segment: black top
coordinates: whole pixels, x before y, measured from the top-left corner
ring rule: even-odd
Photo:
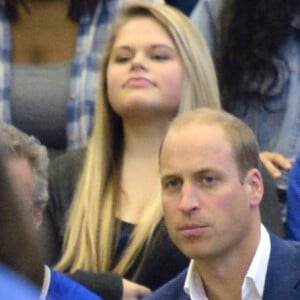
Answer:
[[[189,16],[197,2],[199,1],[197,0],[166,0],[165,4],[171,5],[175,7],[183,12],[188,16]],[[200,1],[202,0],[198,0]]]
[[[120,231],[119,236],[115,236],[115,242],[117,243],[114,248],[113,262],[117,262],[120,257],[125,249],[128,242],[134,229],[135,225],[121,220],[119,220],[120,226]],[[113,269],[114,265],[114,263],[112,267]]]

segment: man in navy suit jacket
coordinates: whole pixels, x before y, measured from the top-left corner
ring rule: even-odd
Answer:
[[[285,300],[300,299],[300,244],[282,240],[271,233],[262,225],[259,209],[264,190],[261,175],[259,171],[259,151],[256,139],[251,129],[240,120],[226,112],[208,109],[201,109],[178,116],[171,124],[162,145],[160,156],[160,164],[163,207],[166,225],[171,238],[176,245],[191,261],[189,267],[177,277],[145,299],[150,300],[158,299],[171,300],[189,299],[194,300],[234,299],[251,300],[261,299],[272,300]]]

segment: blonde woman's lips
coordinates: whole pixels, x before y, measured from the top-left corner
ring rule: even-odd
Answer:
[[[125,88],[145,88],[153,86],[153,85],[152,81],[144,77],[133,77],[129,79],[128,79],[124,85]]]

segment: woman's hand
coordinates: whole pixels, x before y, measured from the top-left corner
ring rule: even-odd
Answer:
[[[122,280],[123,286],[123,295],[122,300],[138,300],[151,294],[151,290],[148,288],[142,285],[140,285],[131,281],[127,280],[123,278]]]
[[[260,158],[271,175],[274,179],[279,179],[282,175],[281,171],[286,169],[286,171],[290,170],[293,164],[294,160],[294,159],[284,157],[284,156],[278,153],[265,151],[260,153]]]

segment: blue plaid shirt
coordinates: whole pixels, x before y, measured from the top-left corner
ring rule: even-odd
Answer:
[[[73,61],[67,112],[67,139],[68,149],[81,147],[86,145],[92,129],[95,110],[95,104],[97,89],[99,85],[99,71],[100,57],[107,35],[112,20],[118,8],[125,0],[104,0],[100,1],[92,18],[87,15],[82,16],[79,23],[79,32],[77,40],[75,55]],[[3,13],[3,7],[0,3],[0,121],[11,123],[10,97],[11,91],[11,72],[12,50],[10,23]],[[159,0],[148,2],[163,2]]]

